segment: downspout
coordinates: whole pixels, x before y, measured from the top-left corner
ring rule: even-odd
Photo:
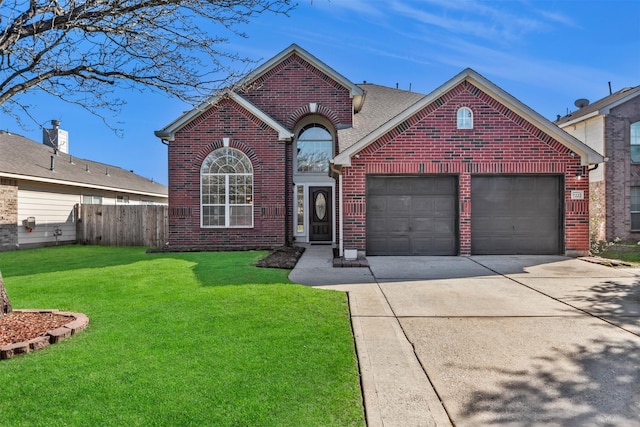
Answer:
[[[343,183],[342,166],[337,166],[331,162],[330,165],[330,172],[338,175],[338,202],[339,212],[338,221],[339,221],[338,228],[338,246],[339,252],[338,256],[342,258],[344,248],[343,239],[344,241],[343,222]]]
[[[285,140],[284,148],[285,162],[285,193],[284,191],[285,199],[284,203],[285,213],[284,230],[285,242],[285,246],[289,247],[293,245],[289,233],[290,214],[289,209],[289,196],[293,197],[292,193],[290,192],[291,188],[289,181],[290,158],[289,157],[289,145],[292,140]]]
[[[339,197],[339,252],[338,256],[343,258],[343,198],[343,176],[341,172],[338,177]]]

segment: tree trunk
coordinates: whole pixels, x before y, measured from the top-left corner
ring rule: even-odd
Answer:
[[[2,277],[1,272],[0,273],[0,319],[6,314],[12,313],[12,307],[8,295],[6,291]]]

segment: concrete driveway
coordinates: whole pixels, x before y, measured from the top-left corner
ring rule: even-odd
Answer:
[[[612,268],[572,258],[531,256],[415,257],[368,257],[370,268],[328,269],[321,250],[311,246],[290,277],[293,281],[348,292],[362,380],[368,426],[469,426],[498,425],[521,426],[639,426],[640,421],[640,270]]]

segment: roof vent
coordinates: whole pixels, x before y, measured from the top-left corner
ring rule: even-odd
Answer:
[[[588,99],[580,98],[581,99],[577,99],[574,103],[575,106],[579,108],[583,108],[589,105],[589,101]]]

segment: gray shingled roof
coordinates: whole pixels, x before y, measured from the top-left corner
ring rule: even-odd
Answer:
[[[167,187],[163,185],[118,167],[75,157],[58,151],[55,156],[53,148],[18,135],[0,131],[0,176],[7,175],[22,177],[32,180],[55,181],[62,184],[79,185],[94,188],[100,187],[114,189],[118,191],[143,194],[162,197],[168,194]],[[50,167],[52,154],[54,158],[54,171]]]
[[[584,107],[579,109],[578,110],[556,120],[555,123],[560,126],[565,123],[578,119],[591,113],[596,112],[613,104],[627,97],[640,92],[640,86],[629,88],[624,88],[618,91]]]
[[[342,152],[392,119],[412,105],[427,95],[396,89],[373,84],[361,84],[357,85],[365,91],[365,100],[362,108],[360,112],[354,115],[353,127],[338,131],[339,148],[339,152]]]

